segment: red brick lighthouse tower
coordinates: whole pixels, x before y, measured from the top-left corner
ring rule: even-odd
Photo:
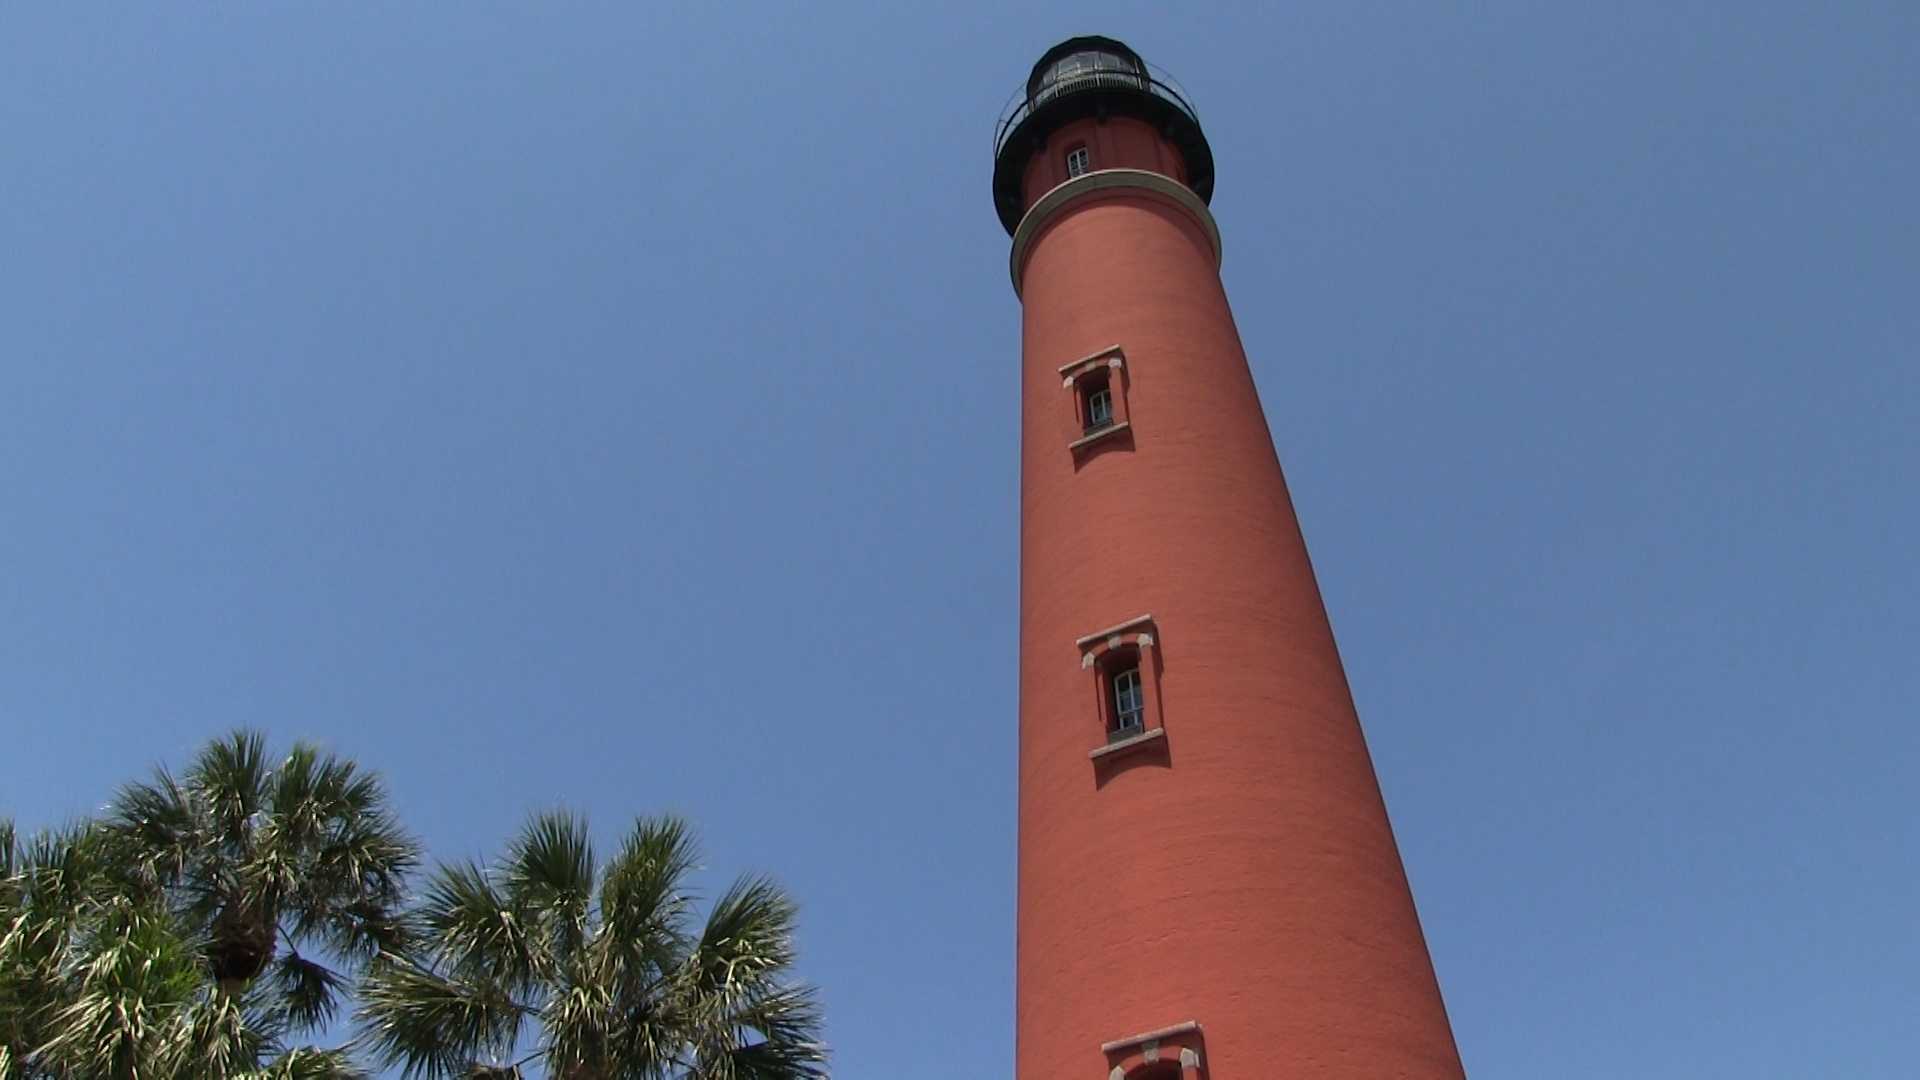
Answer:
[[[1463,1077],[1435,976],[1316,581],[1219,275],[1221,239],[1208,205],[1215,181],[1212,153],[1191,106],[1126,45],[1092,36],[1066,41],[1045,53],[998,131],[993,196],[1012,241],[1011,274],[1023,306],[1023,346],[1017,1080],[1372,1080]]]

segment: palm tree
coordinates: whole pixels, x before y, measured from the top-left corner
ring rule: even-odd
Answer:
[[[127,784],[108,807],[102,829],[133,897],[160,906],[180,941],[190,944],[197,969],[235,1009],[252,1010],[273,1038],[314,1031],[332,1020],[355,972],[376,954],[400,946],[404,879],[419,861],[417,845],[395,821],[383,782],[354,763],[297,743],[282,761],[270,765],[262,736],[241,730],[207,745],[179,779],[159,768],[151,781]],[[304,1050],[299,1069],[310,1069],[326,1055]]]
[[[420,929],[415,951],[403,956],[382,956],[370,969],[360,993],[362,1038],[377,1058],[411,1078],[511,1079],[537,1059],[552,1080],[809,1080],[827,1076],[819,1011],[812,988],[787,981],[794,958],[795,904],[766,878],[744,877],[721,894],[698,929],[687,880],[698,858],[690,829],[676,818],[641,819],[599,872],[584,822],[564,813],[531,817],[496,870],[468,862],[438,869],[413,915]],[[533,1027],[532,1049],[522,1044]]]
[[[267,1080],[343,1080],[361,1075],[342,1053],[282,1047],[283,1029],[254,1002],[236,1001],[213,989],[202,953],[164,906],[142,898],[113,860],[108,834],[91,822],[48,832],[19,843],[10,824],[0,820],[0,1077],[40,1080],[138,1077],[142,1080],[193,1080],[215,1076]]]
[[[86,932],[86,916],[95,904],[113,894],[97,830],[86,824],[42,832],[30,838],[20,839],[11,821],[0,821],[0,1078],[52,1076],[42,1065],[37,1051],[48,1038],[55,1009],[64,1000],[75,939]]]

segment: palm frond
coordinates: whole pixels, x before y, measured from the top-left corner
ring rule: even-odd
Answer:
[[[27,1010],[41,1011],[59,980],[65,956],[88,913],[101,903],[128,896],[104,859],[99,830],[85,823],[41,832],[17,847],[11,872],[0,889],[0,977],[0,1009],[6,1012],[0,1024],[17,1031],[27,1022]]]
[[[453,972],[462,977],[476,977],[497,981],[518,991],[532,985],[546,965],[526,923],[515,912],[484,869],[471,862],[440,867],[430,881],[417,915],[426,935],[426,948],[447,962]]]
[[[296,742],[272,772],[272,783],[264,794],[266,811],[282,842],[295,846],[310,841],[331,811],[317,795],[315,789],[319,770],[319,752],[308,744]]]
[[[243,999],[220,993],[202,993],[181,1010],[175,1022],[179,1032],[172,1038],[177,1048],[161,1061],[174,1061],[177,1077],[224,1077],[256,1068],[267,1044],[262,1031],[252,1025]]]
[[[276,772],[272,815],[292,828],[296,837],[304,841],[313,840],[325,826],[384,811],[389,796],[377,773],[363,771],[352,760],[321,752],[306,743],[296,743]]]
[[[221,842],[243,848],[248,844],[255,817],[271,797],[270,787],[272,775],[267,765],[265,739],[259,732],[237,730],[203,748],[188,771],[187,782],[209,811],[215,835]]]
[[[399,899],[390,900],[359,899],[335,905],[318,918],[309,910],[303,910],[296,919],[298,940],[319,940],[337,956],[357,964],[365,963],[383,954],[399,954],[408,950],[420,934]]]
[[[74,913],[87,900],[115,895],[112,861],[100,830],[88,822],[40,832],[20,846],[13,877],[21,891],[22,902],[45,914]]]
[[[339,1009],[341,997],[350,989],[345,979],[325,965],[294,951],[287,951],[275,961],[269,973],[276,1000],[271,1008],[292,1032],[307,1032],[331,1022]]]
[[[121,860],[128,866],[131,874],[148,889],[166,888],[180,882],[195,857],[203,851],[208,838],[203,817],[192,793],[163,768],[156,770],[152,782],[133,782],[123,786],[109,805],[105,824]]]
[[[186,1042],[188,1011],[206,982],[193,944],[172,931],[163,913],[124,902],[102,908],[100,922],[90,936],[88,953],[71,974],[72,992],[46,1019],[45,1041],[33,1051],[36,1057],[57,1072],[81,1076],[171,1075],[191,1051]]]
[[[368,957],[397,943],[398,912],[406,879],[419,864],[418,845],[388,813],[375,811],[333,822],[303,863],[301,886],[289,896],[294,937],[300,941],[318,935],[343,956]]]
[[[498,983],[448,978],[406,962],[382,959],[371,966],[360,990],[360,1006],[354,1015],[362,1029],[362,1042],[382,1065],[399,1067],[407,1078],[461,1076],[471,1062],[508,1053],[518,1037],[526,1012]]]
[[[239,1074],[228,1080],[364,1080],[366,1073],[355,1065],[349,1054],[343,1050],[322,1050],[303,1046],[287,1051],[263,1068]]]
[[[0,823],[0,859],[5,869],[0,875],[0,1077],[40,1075],[32,1051],[46,1039],[45,1022],[60,998],[62,962],[80,911],[66,903],[59,872],[48,868],[63,862],[62,844],[50,843],[46,833],[22,843],[9,822]]]
[[[388,797],[383,782],[377,774],[358,769],[352,762],[329,758],[325,789],[335,794],[341,808],[339,813],[344,816],[363,815],[385,806]]]
[[[310,868],[311,878],[308,895],[325,900],[341,894],[364,895],[390,898],[399,895],[402,881],[419,863],[418,845],[389,813],[375,809],[359,810],[334,818],[323,836],[315,844]]]
[[[726,1021],[736,1045],[724,1052],[731,1059],[735,1075],[747,1080],[792,1080],[826,1076],[827,1050],[820,1040],[824,1021],[817,995],[810,987],[786,986],[753,993]]]
[[[823,1080],[830,1075],[827,1066],[828,1058],[825,1048],[817,1044],[782,1044],[769,1041],[762,1041],[736,1047],[702,1060],[690,1072],[690,1076],[703,1080]]]
[[[789,966],[795,959],[793,940],[797,911],[795,904],[779,886],[765,877],[747,877],[737,880],[713,905],[696,950],[705,991],[747,994]]]
[[[604,871],[601,887],[602,950],[631,979],[645,980],[677,970],[691,942],[685,926],[694,904],[685,881],[699,860],[698,847],[689,824],[675,817],[660,817],[638,820]]]
[[[586,940],[595,883],[595,860],[585,821],[558,811],[533,815],[509,849],[502,876],[505,894],[511,906],[532,924],[530,928],[554,954],[556,962],[565,963],[574,958]]]
[[[797,908],[782,889],[765,877],[742,877],[715,902],[678,985],[689,1020],[695,1052],[688,1076],[716,1080],[751,1078],[790,1080],[824,1075],[826,1053],[819,1041],[822,1018],[812,989],[782,984],[781,977],[796,957],[792,940]]]

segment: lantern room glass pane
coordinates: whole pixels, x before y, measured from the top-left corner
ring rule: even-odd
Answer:
[[[1118,85],[1144,87],[1144,80],[1137,61],[1117,53],[1094,49],[1074,53],[1058,59],[1041,74],[1032,96],[1033,104],[1038,105],[1053,97],[1081,86],[1105,86]]]

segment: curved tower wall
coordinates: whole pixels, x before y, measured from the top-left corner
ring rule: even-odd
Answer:
[[[1181,151],[1151,125],[1125,116],[1079,119],[1029,138],[1013,270],[1023,305],[1017,1080],[1168,1077],[1252,1080],[1462,1076],[1457,1051],[1310,561],[1219,275],[1217,232],[1206,204],[1187,188]],[[1143,723],[1122,727],[1111,678],[1137,663],[1147,698]],[[1089,432],[1086,378],[1105,380],[1122,423]],[[1087,144],[1093,171],[1067,181],[1066,153]]]

